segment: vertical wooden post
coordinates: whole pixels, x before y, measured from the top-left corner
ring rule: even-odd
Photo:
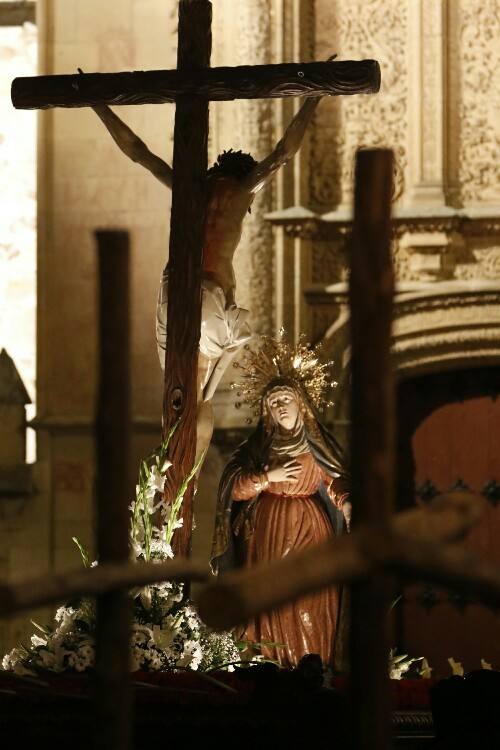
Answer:
[[[350,292],[352,363],[351,421],[352,491],[354,523],[370,523],[376,526],[385,525],[393,506],[393,385],[390,352],[393,288],[393,275],[390,244],[391,234],[390,209],[391,205],[393,156],[390,150],[363,150],[358,153],[356,163],[353,233],[350,246],[351,258]],[[380,578],[352,585],[352,618],[350,638],[350,676],[353,722],[353,747],[357,750],[387,750],[390,746],[390,698],[388,674],[388,656],[389,652],[388,623],[389,596],[387,579]]]
[[[129,399],[129,250],[128,233],[121,231],[97,231],[96,235],[98,250],[99,280],[99,377],[96,421],[97,431],[97,551],[99,562],[128,562],[129,516],[127,490],[127,474],[129,459],[129,432],[130,428]],[[107,750],[128,750],[131,716],[130,653],[131,603],[127,590],[100,595],[97,600],[96,664],[96,727],[95,746]]]
[[[168,270],[169,276],[167,319],[167,334],[163,412],[163,435],[165,436],[180,417],[181,422],[170,443],[169,457],[173,465],[167,475],[166,494],[168,501],[174,497],[182,481],[194,465],[196,445],[197,378],[201,315],[201,282],[206,206],[206,189],[208,122],[208,99],[184,95],[177,98],[176,105],[174,140],[172,205]],[[191,70],[209,66],[211,49],[211,4],[206,0],[181,0],[179,6],[178,52],[178,70]],[[185,493],[182,511],[183,525],[174,536],[174,552],[188,556],[190,549],[193,511],[193,483]]]

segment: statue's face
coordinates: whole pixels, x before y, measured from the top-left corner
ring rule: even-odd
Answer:
[[[299,413],[299,405],[296,397],[291,389],[278,389],[273,391],[268,397],[268,405],[275,423],[286,430],[292,430],[296,423]]]

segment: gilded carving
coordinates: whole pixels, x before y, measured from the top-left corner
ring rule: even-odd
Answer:
[[[500,278],[500,224],[497,216],[470,216],[460,211],[440,216],[414,216],[395,217],[392,251],[397,280],[401,282],[428,281],[444,279],[469,280],[495,280]],[[312,282],[334,283],[346,277],[345,243],[350,231],[350,221],[345,217],[337,221],[325,220],[318,214],[305,218],[291,219],[280,223],[288,236],[304,238],[315,241],[312,263]],[[441,255],[440,261],[441,267],[432,275],[424,263],[420,269],[413,259],[411,237],[415,237],[415,246],[421,246],[424,254],[432,251]],[[441,233],[444,238],[442,249],[422,246],[421,235]],[[411,239],[402,242],[405,235]]]
[[[453,340],[446,340],[447,348],[442,347],[444,343],[442,338],[436,337],[434,341],[427,341],[425,348],[417,352],[413,350],[404,353],[404,356],[398,356],[399,352],[395,350],[395,363],[399,374],[408,376],[454,368],[461,369],[471,365],[471,360],[475,363],[488,363],[500,361],[500,349],[498,342],[500,331],[496,330],[482,345],[477,345],[477,342],[457,339]]]
[[[485,346],[490,342],[498,357],[500,353],[499,337],[500,325],[493,328],[481,329],[475,332],[469,329],[455,330],[438,333],[427,333],[421,336],[396,341],[392,350],[395,355],[401,355],[408,352],[415,354],[419,349],[428,350],[432,348],[436,349],[435,359],[454,358],[455,354],[454,349],[467,343],[469,347],[468,358],[477,359],[477,347],[485,351]]]
[[[333,52],[339,52],[339,59],[354,59],[373,58],[380,62],[382,76],[381,91],[375,96],[358,96],[333,99],[322,104],[317,113],[311,140],[310,194],[312,204],[321,211],[330,210],[338,204],[350,205],[352,194],[354,155],[358,148],[377,146],[388,146],[394,149],[396,162],[395,181],[397,198],[402,194],[407,163],[406,147],[408,83],[405,50],[407,27],[407,4],[398,0],[325,0],[316,4],[316,59],[324,59]],[[325,250],[320,243],[315,243],[312,254],[313,262],[313,278],[331,283],[345,278],[347,273],[344,256],[333,258],[333,250]],[[395,248],[395,259],[398,270],[406,269],[406,257]]]
[[[395,323],[395,334],[397,338],[411,336],[407,341],[407,346],[413,347],[420,338],[423,340],[436,335],[436,331],[451,330],[456,330],[464,336],[467,329],[480,323],[485,326],[484,330],[493,325],[500,326],[500,313],[498,308],[499,294],[497,294],[495,302],[490,304],[483,304],[477,300],[467,300],[468,304],[464,305],[457,305],[457,300],[447,300],[445,305],[441,299],[438,306],[422,311],[416,311],[408,315],[398,316]],[[415,338],[415,334],[425,331],[425,335]]]
[[[354,154],[357,148],[365,146],[388,146],[394,149],[402,177],[407,165],[406,147],[408,83],[406,54],[407,18],[407,4],[398,0],[338,0],[320,4],[317,11],[317,58],[331,54],[332,43],[343,59],[375,58],[380,62],[382,73],[381,91],[375,96],[357,96],[330,103],[317,112],[317,130],[313,139],[314,168],[312,172],[311,196],[315,203],[330,208],[336,203],[349,203],[352,192],[352,168]]]
[[[413,281],[418,280],[418,275],[411,267],[411,254],[408,247],[404,247],[400,241],[400,237],[395,234],[392,244],[392,254],[394,267],[395,277],[398,282],[405,281]]]
[[[251,310],[251,326],[256,332],[270,334],[273,328],[273,298],[274,276],[273,250],[274,244],[271,225],[262,217],[272,210],[273,188],[269,186],[256,196],[251,215],[245,221],[241,244],[235,256],[235,268],[238,286],[238,304]],[[270,8],[267,0],[249,0],[238,5],[236,57],[235,64],[263,64],[271,62],[270,37]],[[271,151],[274,137],[272,113],[272,104],[270,100],[238,100],[235,131],[232,135],[232,146],[252,154],[258,161]]]
[[[472,291],[456,282],[443,282],[429,286],[428,293],[417,291],[398,294],[395,300],[392,350],[396,372],[408,374],[438,370],[444,366],[467,367],[472,362],[500,362],[500,284],[491,284]],[[345,377],[349,359],[348,339],[343,340],[337,335],[325,339],[325,356],[332,357],[342,366],[336,377],[340,384],[336,400],[341,406],[347,397]],[[340,291],[334,296],[342,311],[347,301],[347,288],[342,295]],[[322,297],[324,311],[329,310]],[[439,285],[439,293],[434,291]]]
[[[421,70],[423,90],[423,112],[420,118],[421,125],[422,155],[421,176],[424,181],[441,180],[441,174],[435,174],[442,165],[441,141],[435,130],[441,125],[435,92],[439,86],[439,76],[441,72],[437,66],[441,61],[434,42],[432,51],[427,49],[434,40],[432,36],[433,29],[440,29],[440,16],[442,12],[441,2],[434,0],[423,0],[421,12],[422,24],[422,40]]]
[[[459,13],[460,62],[459,74],[461,80],[459,174],[461,198],[464,204],[498,201],[500,194],[500,162],[498,155],[500,151],[499,109],[500,73],[499,47],[500,29],[500,6],[497,0],[460,0]]]
[[[462,280],[496,280],[500,279],[500,246],[496,246],[484,249],[476,249],[472,251],[472,262],[467,263],[457,264],[455,270],[455,278]]]
[[[500,278],[500,245],[486,250],[478,250],[474,252],[475,257],[476,257],[481,270],[481,274],[482,278],[495,280]]]

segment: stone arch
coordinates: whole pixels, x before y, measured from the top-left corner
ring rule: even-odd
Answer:
[[[415,283],[400,286],[395,297],[392,348],[397,381],[448,370],[460,370],[478,367],[500,366],[500,282],[488,281],[474,283],[451,281],[436,283],[432,285]],[[347,289],[343,290],[336,295],[335,303],[339,306],[339,315],[322,338],[324,357],[334,360],[335,379],[338,383],[333,410],[330,417],[334,425],[338,427],[341,437],[345,437],[349,411],[349,369],[350,357]]]

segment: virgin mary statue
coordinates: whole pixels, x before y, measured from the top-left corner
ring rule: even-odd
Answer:
[[[319,364],[315,353],[302,344],[292,347],[282,340],[267,338],[259,352],[249,352],[240,366],[244,370],[243,380],[236,385],[244,399],[259,411],[259,421],[255,430],[233,455],[225,468],[220,482],[212,560],[213,572],[222,573],[235,567],[249,567],[281,558],[291,553],[325,541],[341,533],[345,526],[349,527],[351,506],[348,500],[347,479],[341,447],[319,419],[316,410],[328,385],[327,366]],[[311,653],[319,654],[325,664],[333,664],[336,636],[339,621],[340,593],[337,587],[331,587],[259,616],[248,623],[242,636],[249,644],[256,643],[264,656],[288,667],[295,666],[304,655]]]

